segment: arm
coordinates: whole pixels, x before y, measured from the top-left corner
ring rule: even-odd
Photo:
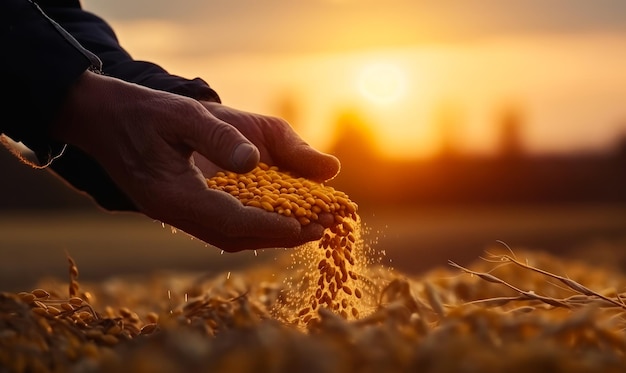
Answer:
[[[3,72],[22,74],[9,79],[8,89],[24,94],[3,103],[3,110],[22,115],[16,124],[3,124],[2,131],[32,148],[38,144],[34,139],[41,139],[41,144],[68,143],[67,151],[50,166],[79,189],[87,192],[105,208],[137,210],[153,218],[174,226],[207,242],[229,251],[268,247],[292,247],[321,237],[324,227],[313,223],[303,227],[296,220],[251,207],[245,207],[229,194],[208,189],[204,174],[195,163],[193,155],[202,156],[210,166],[241,172],[250,171],[261,158],[284,164],[305,176],[317,179],[328,179],[337,173],[340,165],[335,158],[318,152],[302,141],[285,122],[275,118],[236,111],[211,101],[211,97],[200,94],[209,86],[202,84],[193,98],[149,88],[112,77],[85,71],[92,63],[92,56],[26,0],[3,0],[0,5],[3,37],[15,59],[2,61]],[[53,63],[57,70],[45,65],[48,59]],[[36,70],[42,60],[45,66],[41,71]],[[41,106],[49,110],[42,113],[38,111]]]
[[[213,115],[198,101],[182,96],[147,88],[118,79],[86,72],[72,88],[65,101],[57,121],[53,123],[52,134],[60,140],[74,145],[94,158],[129,197],[142,213],[178,228],[209,243],[228,251],[269,247],[292,247],[322,237],[323,225],[311,223],[303,228],[297,220],[252,207],[245,207],[229,194],[209,189],[203,174],[196,166],[191,156],[194,150],[220,167],[238,172],[247,172],[259,162],[259,151],[236,128]]]
[[[92,48],[103,56],[107,64],[107,73],[133,82],[206,100],[219,101],[217,94],[205,83],[199,79],[191,81],[170,75],[155,64],[135,61],[120,47],[113,32],[104,21],[80,9],[79,1],[38,1],[46,13],[32,2],[25,0],[3,0],[0,4],[1,41],[7,57],[0,59],[0,69],[3,73],[4,88],[10,95],[1,103],[5,117],[14,119],[0,123],[0,132],[23,143],[36,153],[41,163],[45,164],[62,151],[64,145],[51,138],[49,128],[70,88],[88,67],[98,71],[102,65],[99,59],[84,47]],[[92,157],[70,143],[62,156],[49,167],[78,190],[88,193],[101,206],[110,210],[137,210],[136,206]],[[73,30],[72,35],[64,30]]]
[[[3,0],[0,4],[0,41],[8,58],[0,58],[0,65],[5,91],[10,93],[1,102],[3,114],[12,120],[3,120],[0,125],[0,132],[16,141],[20,141],[34,151],[42,164],[46,164],[64,149],[64,144],[51,136],[51,125],[58,115],[65,98],[78,79],[87,69],[100,70],[101,62],[95,55],[85,49],[71,36],[55,22],[45,15],[37,5],[27,0]],[[89,193],[102,207],[113,210],[136,210],[136,206],[115,184],[108,175],[94,159],[70,144],[66,149],[62,157],[57,159],[50,168],[79,190]]]
[[[66,0],[74,5],[58,6],[59,0],[39,0],[46,12],[52,16],[87,48],[97,54],[104,64],[104,74],[148,87],[187,96],[201,101],[206,108],[216,116],[234,126],[259,148],[262,161],[319,181],[324,181],[333,177],[338,171],[338,161],[313,149],[300,138],[286,122],[278,118],[243,112],[215,104],[220,102],[218,95],[200,77],[190,80],[170,74],[154,63],[134,60],[120,45],[112,28],[102,19],[80,8],[78,1]],[[211,176],[217,167],[203,157],[195,154],[197,163],[207,176]]]

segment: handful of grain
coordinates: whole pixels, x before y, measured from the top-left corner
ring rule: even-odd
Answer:
[[[357,205],[344,193],[333,188],[301,177],[294,177],[288,173],[279,171],[277,167],[261,163],[254,169],[246,174],[238,174],[231,172],[218,172],[214,177],[207,179],[207,183],[210,188],[225,191],[238,199],[246,206],[251,206],[261,208],[269,212],[274,212],[289,217],[295,217],[303,226],[317,220],[320,213],[330,213],[334,215],[338,225],[345,218],[356,220]]]
[[[464,276],[440,268],[417,278],[390,271],[362,272],[381,279],[385,284],[376,292],[377,306],[375,311],[351,323],[323,307],[314,333],[305,333],[272,317],[269,308],[281,301],[281,277],[294,275],[282,266],[251,268],[227,279],[224,273],[209,277],[205,274],[157,273],[140,281],[131,277],[114,277],[103,282],[78,285],[78,269],[70,257],[70,292],[65,281],[46,280],[38,289],[16,294],[0,292],[0,372],[187,372],[292,372],[296,371],[337,372],[353,371],[366,372],[527,372],[536,371],[565,372],[623,372],[626,365],[626,309],[625,300],[626,277],[608,267],[595,268],[584,262],[573,262],[535,252],[519,253],[520,261],[511,253],[493,256],[467,267],[453,266],[473,276]],[[567,268],[567,276],[560,276],[547,271],[554,266]],[[283,276],[273,277],[276,269]]]
[[[334,215],[334,222],[331,227],[327,228],[322,239],[318,242],[317,253],[307,255],[313,263],[317,263],[313,270],[316,279],[316,289],[306,289],[304,294],[298,291],[300,299],[291,299],[299,304],[296,321],[310,324],[318,319],[318,310],[322,307],[329,309],[345,318],[359,318],[358,301],[363,295],[358,283],[359,277],[358,271],[360,255],[356,253],[358,238],[358,225],[360,220],[357,213],[357,205],[344,193],[328,186],[280,171],[276,167],[262,163],[249,173],[239,174],[228,172],[218,172],[217,175],[207,180],[207,185],[211,188],[224,191],[239,199],[245,206],[252,206],[289,217],[294,217],[304,226],[318,220],[320,213],[328,213]]]

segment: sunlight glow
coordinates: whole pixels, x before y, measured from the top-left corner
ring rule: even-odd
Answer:
[[[157,41],[145,42],[146,22],[134,25],[124,24],[121,30],[128,49],[134,51],[135,58],[158,61],[173,74],[188,77],[202,76],[217,90],[225,104],[244,110],[285,117],[308,143],[322,150],[331,150],[335,140],[334,129],[339,113],[349,110],[358,112],[364,119],[363,126],[370,129],[381,154],[398,159],[435,156],[451,138],[457,152],[487,154],[496,150],[499,114],[508,106],[519,107],[524,119],[523,141],[526,150],[531,153],[602,149],[613,144],[617,135],[626,129],[623,100],[626,90],[626,70],[620,68],[626,58],[626,41],[616,35],[605,34],[491,39],[471,44],[437,44],[323,54],[274,54],[264,53],[200,54],[193,56],[177,52],[182,44],[157,46]],[[442,106],[451,105],[459,113],[449,121],[438,113]],[[170,41],[172,35],[180,35],[180,30],[158,26],[157,32],[168,36],[158,42]],[[286,98],[292,110],[282,111]],[[541,56],[541,65],[534,64],[536,56]]]
[[[358,89],[360,94],[367,99],[375,103],[388,103],[396,101],[403,97],[406,92],[406,82],[407,78],[406,74],[398,65],[390,63],[372,63],[365,66],[358,74],[357,83]]]

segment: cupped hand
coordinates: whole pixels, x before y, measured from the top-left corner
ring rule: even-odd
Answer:
[[[77,147],[93,157],[107,172],[120,189],[133,201],[141,212],[152,218],[171,225],[208,243],[227,251],[276,247],[293,247],[322,237],[324,227],[319,224],[312,224],[302,227],[297,220],[252,207],[246,207],[227,193],[209,189],[204,175],[194,163],[192,153],[197,152],[219,167],[238,172],[246,172],[253,168],[266,151],[274,159],[284,161],[281,155],[290,151],[269,151],[276,137],[270,141],[248,124],[236,128],[192,99],[146,88],[108,77],[85,72],[71,90],[57,120],[51,128],[52,136]],[[336,171],[318,171],[310,175],[323,178]],[[294,141],[289,134],[284,134],[285,141]],[[266,139],[256,146],[251,142]],[[304,150],[303,154],[314,154],[309,150]]]
[[[242,111],[214,102],[201,101],[202,105],[214,116],[234,127],[252,143],[256,146],[260,154],[260,160],[266,164],[278,166],[282,171],[289,171],[296,175],[320,182],[326,181],[333,178],[340,171],[340,163],[336,157],[321,152],[312,147],[301,138],[286,121],[280,118]],[[198,166],[209,176],[215,171],[215,166],[208,163],[200,157],[196,157]]]

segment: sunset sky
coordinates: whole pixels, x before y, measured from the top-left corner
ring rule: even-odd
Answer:
[[[442,117],[453,119],[460,150],[490,153],[497,142],[496,119],[506,109],[518,110],[524,123],[522,137],[530,152],[544,152],[601,149],[612,145],[618,136],[626,132],[626,2],[570,0],[542,1],[437,1],[301,0],[231,1],[181,0],[176,2],[160,0],[83,0],[83,7],[107,19],[116,30],[123,46],[136,58],[155,61],[176,75],[203,78],[219,92],[225,104],[241,109],[286,116],[308,142],[323,149],[331,144],[337,114],[346,110],[357,111],[373,132],[380,150],[387,155],[399,157],[432,155],[440,148]],[[293,114],[284,111],[285,105],[293,108]]]

